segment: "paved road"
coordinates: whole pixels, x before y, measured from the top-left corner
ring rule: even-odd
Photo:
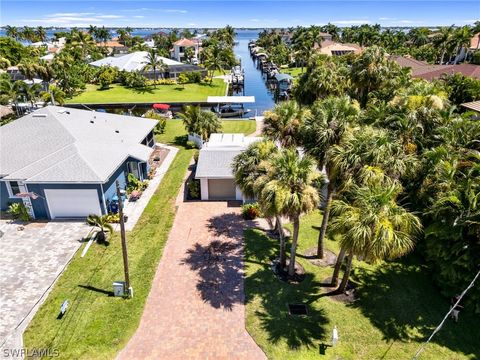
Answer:
[[[237,206],[231,207],[225,202],[180,202],[172,230],[156,273],[151,291],[138,330],[117,358],[122,359],[244,359],[253,360],[267,358],[245,329],[244,285],[243,276],[243,228],[246,226],[238,215],[241,209]]]

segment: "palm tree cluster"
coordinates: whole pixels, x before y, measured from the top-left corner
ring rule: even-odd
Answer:
[[[480,180],[480,122],[471,120],[472,113],[460,113],[449,99],[456,89],[444,79],[434,82],[414,80],[387,60],[382,49],[373,46],[361,55],[341,60],[310,59],[307,71],[301,78],[298,86],[309,84],[296,94],[299,102],[292,101],[280,103],[271,111],[265,113],[264,135],[268,140],[252,144],[247,150],[236,158],[233,167],[236,181],[247,197],[256,198],[266,216],[275,217],[278,223],[287,216],[294,225],[290,265],[294,263],[300,216],[316,208],[319,200],[323,215],[318,238],[317,257],[324,257],[326,237],[338,239],[341,248],[334,270],[332,285],[337,286],[343,264],[345,269],[338,291],[346,290],[355,257],[370,262],[393,259],[413,250],[416,242],[422,242],[421,252],[446,296],[451,296],[464,287],[480,258]],[[331,67],[338,78],[343,80],[342,91],[327,88],[306,76],[322,73],[324,67]],[[280,234],[280,262],[285,270],[285,241]],[[480,290],[471,294],[469,301],[479,311]]]

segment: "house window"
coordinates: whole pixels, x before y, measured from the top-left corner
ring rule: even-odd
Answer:
[[[16,197],[16,194],[21,193],[19,183],[16,181],[8,181],[10,182],[6,182],[7,188],[9,195],[10,198],[12,198]]]

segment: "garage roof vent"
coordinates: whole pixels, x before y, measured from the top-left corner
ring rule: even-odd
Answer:
[[[33,114],[33,117],[42,118],[46,118],[47,116],[47,114]]]

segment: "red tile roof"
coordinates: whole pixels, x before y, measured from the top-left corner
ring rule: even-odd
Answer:
[[[434,65],[408,57],[391,55],[389,59],[395,62],[402,67],[408,67],[412,69],[412,77],[417,78],[421,78],[430,81],[440,77],[445,74],[451,74],[460,73],[468,77],[480,79],[480,65],[469,64],[447,65]]]
[[[392,61],[396,62],[399,66],[404,67],[410,67],[412,70],[426,66],[430,65],[429,64],[423,61],[417,60],[413,58],[402,56],[395,55],[391,55],[389,58],[390,61]]]
[[[457,65],[430,65],[420,68],[412,70],[412,76],[416,78],[420,78],[431,81],[432,80],[441,77],[442,75],[449,74],[461,73],[465,76],[477,79],[480,79],[480,65],[468,64],[461,64]]]
[[[181,46],[195,46],[197,43],[189,39],[184,38],[175,42],[174,45]]]

